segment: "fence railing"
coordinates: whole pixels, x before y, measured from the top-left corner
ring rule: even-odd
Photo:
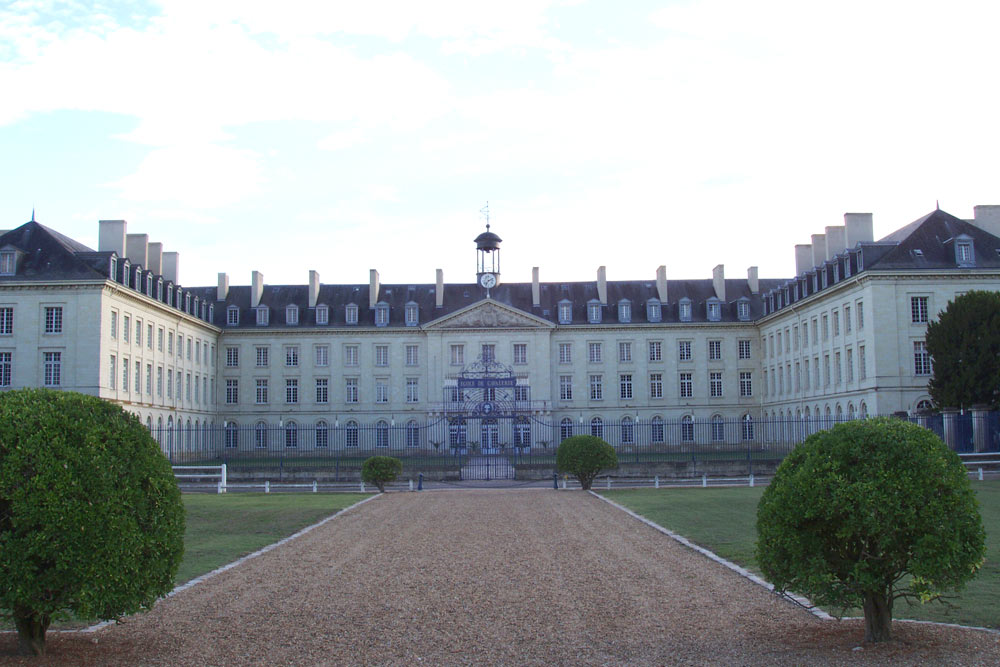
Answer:
[[[151,432],[173,464],[228,464],[235,469],[285,467],[356,470],[369,455],[384,454],[402,458],[407,467],[449,469],[466,465],[471,457],[508,457],[513,465],[553,465],[557,444],[570,435],[589,434],[600,436],[614,447],[622,463],[713,460],[780,460],[807,436],[849,419],[832,417],[804,419],[774,418],[653,419],[585,420],[562,419],[556,423],[529,416],[512,419],[478,418],[443,418],[421,422],[413,420],[403,424],[382,420],[369,424],[330,422],[305,424],[293,422],[213,425],[155,428]],[[934,431],[958,452],[1000,451],[1000,412],[901,417]]]

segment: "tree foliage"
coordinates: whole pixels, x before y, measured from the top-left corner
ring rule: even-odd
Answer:
[[[0,393],[0,615],[13,619],[20,635],[20,650],[24,653],[44,653],[45,633],[51,622],[70,615],[82,620],[115,619],[151,607],[157,598],[170,591],[183,553],[184,507],[169,463],[138,419],[119,407],[95,397],[69,392],[29,389]]]
[[[563,440],[558,447],[556,460],[558,471],[573,474],[579,481],[584,490],[589,490],[596,476],[603,470],[617,468],[618,462],[616,454],[612,446],[602,439],[592,435],[574,435]]]
[[[1000,409],[1000,292],[972,291],[958,297],[947,306],[937,319],[928,324],[926,339],[928,351],[933,359],[933,375],[929,385],[930,394],[938,407],[967,408],[977,404],[989,405],[992,410]]]
[[[961,461],[935,434],[921,427],[896,419],[883,418],[849,422],[810,436],[783,461],[761,499],[757,519],[757,557],[762,571],[778,590],[802,593],[818,604],[844,610],[855,606],[864,609],[866,641],[890,640],[893,601],[901,597],[927,602],[947,591],[959,589],[981,567],[985,552],[985,535],[976,500]]]
[[[400,460],[394,457],[386,456],[372,456],[365,460],[362,465],[362,478],[365,483],[374,483],[381,493],[385,493],[385,484],[396,480],[399,475],[402,471],[402,464]]]

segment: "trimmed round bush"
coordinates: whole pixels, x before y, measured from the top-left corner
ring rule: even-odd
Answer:
[[[898,419],[883,418],[848,422],[810,436],[783,461],[758,504],[756,557],[764,574],[777,590],[802,593],[818,604],[842,610],[861,607],[865,614],[865,641],[890,640],[893,602],[900,597],[926,602],[940,597],[943,591],[959,589],[982,565],[985,553],[985,534],[975,496],[960,458],[929,430]]]
[[[362,480],[367,483],[374,483],[382,494],[385,492],[385,484],[396,480],[399,475],[402,471],[402,464],[400,460],[394,457],[386,456],[374,456],[365,460],[362,465]]]
[[[170,465],[139,420],[115,405],[89,395],[27,388],[0,394],[0,615],[13,620],[20,635],[19,651],[26,654],[44,654],[45,634],[51,622],[71,616],[81,620],[109,620],[150,608],[156,600],[170,591],[183,553],[184,508]]]
[[[579,481],[584,490],[589,490],[594,480],[602,470],[617,468],[618,462],[616,454],[612,446],[602,439],[591,435],[576,435],[567,438],[560,443],[557,450],[556,464],[559,471],[574,475]]]

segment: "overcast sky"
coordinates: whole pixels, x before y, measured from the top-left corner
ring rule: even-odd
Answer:
[[[503,238],[502,281],[528,281],[536,264],[544,281],[592,280],[603,263],[610,280],[652,278],[663,263],[670,279],[708,278],[719,262],[733,278],[757,264],[761,277],[790,277],[794,272],[793,246],[852,212],[874,212],[876,238],[933,210],[937,199],[945,211],[969,219],[974,204],[1000,204],[998,4],[989,2],[739,1],[444,0],[71,2],[9,0],[0,5],[0,230],[36,220],[96,248],[98,219],[127,219],[128,228],[181,253],[181,282],[187,286],[215,284],[217,271],[229,272],[232,284],[249,284],[251,269],[261,270],[268,284],[305,283],[311,268],[326,282],[367,282],[369,268],[378,268],[384,283],[433,282],[436,267],[450,283],[475,280],[474,238],[484,228],[480,210],[488,200],[494,230]]]

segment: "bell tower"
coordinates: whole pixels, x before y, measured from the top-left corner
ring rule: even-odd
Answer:
[[[499,244],[503,241],[498,235],[490,231],[488,204],[483,210],[486,220],[486,230],[475,238],[477,249],[477,282],[487,290],[487,298],[489,298],[489,290],[497,285],[500,272],[500,251]]]

